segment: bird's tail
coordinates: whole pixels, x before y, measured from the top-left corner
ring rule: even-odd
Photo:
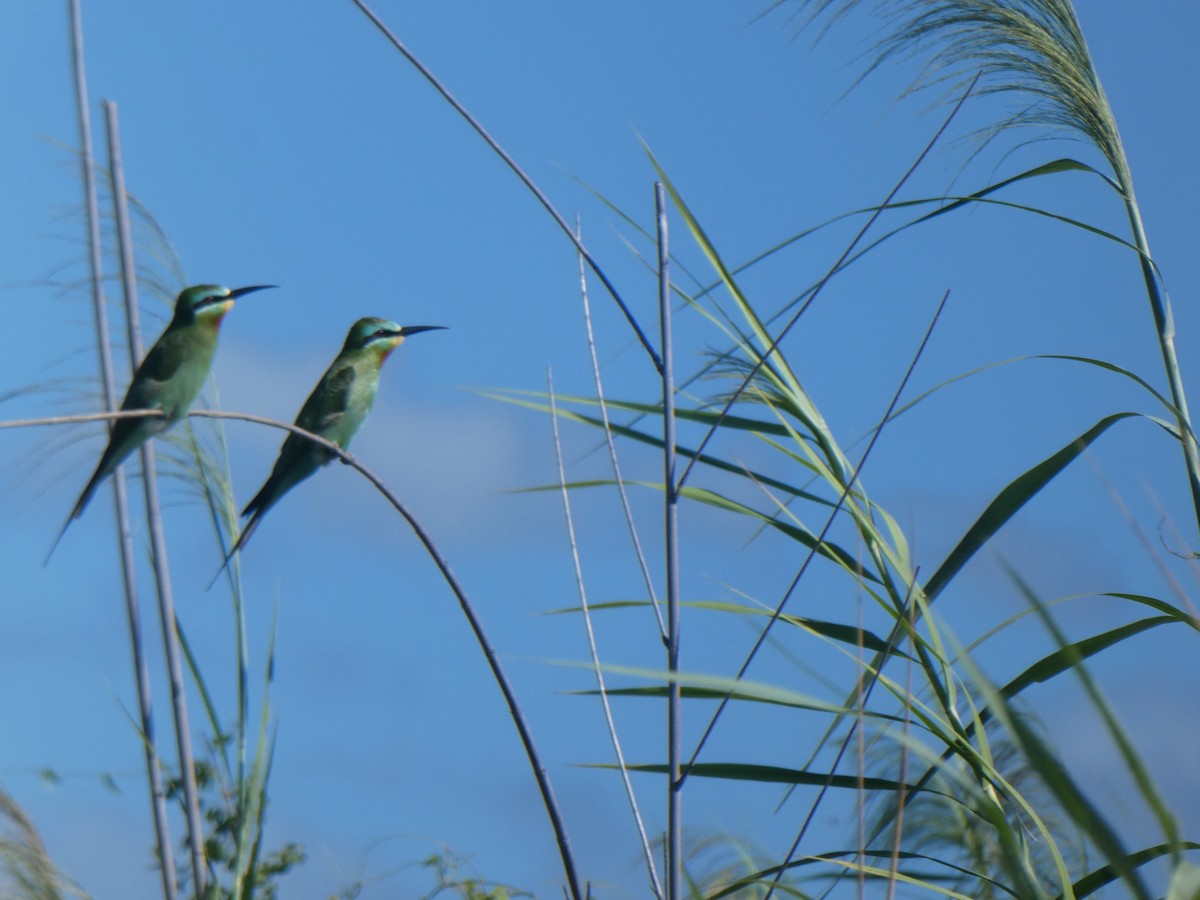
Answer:
[[[80,517],[91,499],[101,480],[98,469],[83,491],[71,513],[61,528],[43,562],[43,566],[47,565],[72,522]]]
[[[47,566],[57,547],[61,541],[70,525],[77,516],[74,512],[66,521],[63,525],[48,552],[43,562],[43,567]]]
[[[238,554],[248,541],[258,526],[263,510],[255,510],[254,514],[241,531],[235,543],[225,557],[221,566],[214,575],[205,590],[211,590],[221,575],[227,571],[234,556]]]

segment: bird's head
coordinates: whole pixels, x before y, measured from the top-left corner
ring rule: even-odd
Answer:
[[[195,285],[182,290],[176,300],[174,315],[175,321],[180,324],[185,324],[195,321],[205,321],[217,326],[239,297],[259,290],[276,287],[272,285],[257,285],[233,289],[217,285]]]
[[[419,325],[415,326],[401,326],[395,322],[373,317],[358,319],[351,328],[342,351],[366,350],[378,354],[381,362],[409,336],[427,331],[444,329],[444,326]]]

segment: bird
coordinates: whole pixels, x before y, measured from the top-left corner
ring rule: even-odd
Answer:
[[[120,410],[160,410],[163,416],[119,418],[112,425],[108,443],[92,476],[80,496],[50,551],[51,556],[72,522],[80,518],[98,487],[129,455],[146,441],[169,428],[184,418],[207,378],[213,362],[221,322],[238,298],[275,285],[256,285],[232,289],[216,285],[202,284],[184,288],[176,298],[172,319],[136,370],[121,405]]]
[[[410,336],[427,331],[444,330],[444,326],[416,325],[407,327],[382,318],[366,317],[356,321],[349,330],[342,349],[319,381],[297,415],[295,425],[346,449],[370,412],[377,393],[381,368],[388,356]],[[269,510],[289,491],[335,457],[331,450],[293,432],[285,438],[270,476],[242,512],[242,517],[251,516],[209,587],[238,552],[242,550]]]

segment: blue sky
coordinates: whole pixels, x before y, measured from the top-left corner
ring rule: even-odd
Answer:
[[[587,656],[579,620],[542,614],[576,602],[561,508],[554,495],[517,491],[555,478],[548,419],[480,395],[493,387],[542,390],[550,368],[562,393],[592,392],[573,250],[532,197],[351,4],[119,2],[84,7],[93,125],[102,144],[101,98],[118,102],[128,186],[168,233],[190,282],[281,285],[245,299],[227,319],[214,372],[223,407],[290,420],[359,315],[450,327],[412,340],[387,363],[377,407],[353,449],[405,499],[458,572],[507,664],[554,776],[584,874],[612,896],[642,896],[637,849],[616,781],[577,764],[608,760],[605,734],[584,671],[555,663]],[[889,66],[843,97],[873,24],[856,17],[815,45],[781,12],[753,22],[761,4],[380,3],[374,7],[571,217],[646,327],[654,326],[654,283],[625,242],[650,249],[589,187],[648,228],[654,175],[639,141],[653,149],[727,260],[737,264],[811,225],[881,201],[940,123],[920,99],[895,102],[912,72]],[[423,879],[395,869],[447,843],[488,876],[554,897],[561,872],[517,738],[460,612],[417,543],[365,481],[335,465],[293,492],[266,520],[244,557],[255,673],[275,611],[280,625],[272,702],[280,726],[268,839],[305,843],[311,859],[287,881],[287,896],[327,896],[355,878],[379,879],[363,897],[411,895]],[[126,716],[132,693],[108,494],[102,491],[44,569],[39,564],[102,448],[101,429],[0,431],[0,605],[6,618],[0,634],[0,779],[36,822],[57,862],[97,897],[154,897],[139,745]],[[785,345],[806,386],[846,445],[876,422],[944,291],[952,297],[912,383],[914,393],[991,362],[1032,353],[1067,353],[1104,358],[1163,382],[1134,259],[1107,241],[1014,211],[973,210],[895,239],[832,284]],[[0,35],[5,104],[0,140],[10,177],[0,180],[0,418],[94,410],[91,322],[85,279],[66,18],[60,5],[8,3]],[[947,389],[887,431],[863,478],[898,519],[928,572],[1002,485],[1116,409],[1158,413],[1126,381],[1063,363],[1035,362],[1001,368]],[[968,641],[1022,608],[997,561],[1003,556],[1047,598],[1103,589],[1168,595],[1156,561],[1139,549],[1107,485],[1156,544],[1161,521],[1188,522],[1179,452],[1149,423],[1124,422],[1011,524],[947,597],[941,614]],[[1087,3],[1081,18],[1129,152],[1153,251],[1174,300],[1184,375],[1199,372],[1193,116],[1195,8],[1159,3],[1137,11]],[[1195,838],[1200,791],[1193,761],[1200,744],[1190,692],[1197,659],[1189,635],[1160,630],[1097,662],[1096,670]],[[691,506],[684,511],[685,595],[697,599],[776,598],[795,572],[795,547],[754,536],[749,522]],[[211,681],[231,709],[232,627],[227,596],[203,590],[220,558],[201,507],[170,482],[166,525],[179,612]],[[1101,164],[1082,143],[1001,141],[966,164],[972,146],[952,139],[940,146],[904,190],[909,199],[975,188],[1062,155]],[[1064,683],[1030,698],[1102,805],[1129,820],[1133,843],[1153,835],[1095,735],[1096,723]],[[703,785],[687,798],[687,819],[701,834],[725,828],[777,853],[803,814],[771,788],[730,792]],[[576,495],[583,563],[593,601],[642,596],[614,499],[598,493]],[[744,288],[766,310],[777,308],[823,274],[853,234],[857,220],[821,232],[745,275]],[[647,402],[657,396],[651,366],[594,282],[591,300],[608,394]],[[1122,208],[1095,180],[1070,174],[1007,194],[1124,234]],[[711,613],[686,621],[684,667],[729,673],[754,637]],[[824,724],[814,718],[745,718],[716,733],[713,760],[742,754],[745,734],[805,748]],[[268,473],[281,436],[237,422],[228,427],[235,487],[244,504]],[[623,613],[601,623],[602,654],[615,663],[655,666],[662,662],[649,614]],[[1048,639],[1028,626],[980,652],[997,681],[1016,674]],[[839,579],[814,580],[795,611],[853,622],[856,599]],[[654,711],[621,707],[630,758],[655,761],[662,745]],[[721,337],[699,317],[682,315],[676,342],[680,370],[691,373]],[[1127,620],[1116,603],[1064,604],[1062,621],[1079,635]],[[604,474],[594,432],[565,429],[572,477]],[[756,674],[821,694],[820,680],[779,657]],[[748,465],[780,465],[762,445],[721,441],[717,448]],[[705,263],[676,217],[672,247],[705,283]],[[657,496],[634,497],[652,553],[657,547]],[[831,808],[817,849],[843,845],[850,823]],[[664,827],[657,783],[638,781],[651,830]],[[632,447],[624,460],[632,477],[658,478],[657,459]],[[973,103],[951,138],[990,120],[997,107]],[[161,328],[164,306],[145,295],[146,340]],[[1169,556],[1165,566],[1193,591],[1192,570]],[[52,788],[37,777],[45,767],[65,776]],[[167,732],[161,677],[155,707]]]

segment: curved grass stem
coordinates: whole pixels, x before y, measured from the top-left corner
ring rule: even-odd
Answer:
[[[285,430],[305,438],[322,447],[366,478],[388,501],[405,520],[424,547],[458,602],[484,655],[507,705],[535,778],[554,832],[572,900],[585,900],[563,818],[554,794],[552,785],[514,690],[484,629],[481,621],[462,585],[426,530],[382,479],[348,452],[329,440],[286,422],[256,415],[230,411],[194,409],[187,414],[192,417],[238,420]],[[129,410],[113,413],[100,413],[32,419],[0,421],[0,429],[53,425],[161,415],[157,410]]]

